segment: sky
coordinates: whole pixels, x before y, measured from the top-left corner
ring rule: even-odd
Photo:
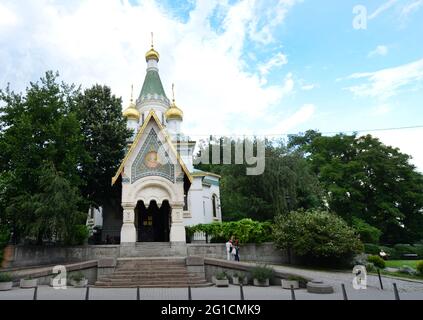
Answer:
[[[155,47],[161,55],[159,66],[162,80],[169,97],[174,82],[177,105],[185,112],[184,132],[195,140],[210,135],[246,136],[251,135],[275,137],[315,129],[325,133],[359,131],[363,134],[372,129],[423,126],[423,0],[373,0],[369,1],[347,0],[219,0],[161,0],[0,0],[0,89],[10,85],[13,90],[20,92],[32,81],[36,81],[48,70],[59,71],[63,81],[80,84],[85,88],[97,83],[109,85],[116,95],[123,98],[125,108],[129,104],[132,83],[138,96],[146,70],[145,53],[149,48],[153,31]],[[385,143],[413,156],[413,162],[423,173],[423,128],[371,132]]]

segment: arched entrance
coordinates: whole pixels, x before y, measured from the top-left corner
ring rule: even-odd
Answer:
[[[143,201],[139,201],[135,210],[137,219],[138,239],[139,242],[170,242],[171,210],[170,203],[166,200],[161,204],[160,208],[156,201],[151,201],[147,208]]]

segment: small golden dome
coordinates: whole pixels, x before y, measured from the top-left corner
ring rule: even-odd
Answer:
[[[166,111],[165,116],[167,120],[181,120],[182,122],[184,114],[182,110],[175,105],[174,101],[170,108]]]
[[[132,102],[129,107],[123,112],[123,117],[127,118],[128,119],[133,119],[139,121],[140,117],[140,113],[136,108],[136,107]]]
[[[152,60],[152,59],[157,61],[158,62],[160,58],[160,57],[159,53],[155,50],[153,46],[152,46],[150,50],[146,53],[146,61]]]

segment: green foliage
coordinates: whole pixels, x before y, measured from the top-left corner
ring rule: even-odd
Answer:
[[[36,238],[40,244],[44,237],[53,237],[54,226],[61,226],[60,234],[68,227],[63,224],[72,224],[72,220],[67,222],[69,207],[82,206],[82,201],[75,201],[72,191],[69,200],[70,204],[66,205],[66,191],[77,190],[83,183],[80,177],[79,166],[81,160],[85,155],[78,121],[76,115],[72,111],[78,91],[74,85],[59,84],[58,75],[48,71],[39,82],[31,83],[24,94],[17,94],[8,89],[0,91],[0,126],[0,165],[1,179],[5,187],[0,194],[0,203],[6,204],[3,218],[9,226],[13,226],[14,236],[23,238],[30,237]],[[46,181],[51,182],[51,177],[45,177],[47,165],[54,167],[61,176],[62,181],[56,181],[55,187],[61,188],[66,180],[69,187],[65,190],[56,189],[46,185]],[[55,196],[61,200],[57,207],[55,203]],[[65,216],[60,217],[62,208],[65,208]],[[47,208],[48,203],[55,204]]]
[[[74,225],[69,235],[69,237],[65,240],[65,244],[68,245],[75,246],[84,245],[89,236],[89,228],[85,225]]]
[[[258,176],[248,176],[246,173],[249,166],[245,163],[241,164],[221,165],[217,164],[209,165],[201,164],[195,168],[202,170],[213,172],[222,176],[221,183],[221,199],[223,216],[227,221],[249,218],[260,221],[272,220],[277,214],[286,214],[290,211],[299,208],[311,208],[321,205],[322,191],[316,176],[311,172],[308,164],[299,152],[292,152],[287,149],[283,141],[266,140],[265,145],[265,170],[263,174]],[[221,146],[226,148],[230,143],[232,150],[232,159],[235,159],[235,148],[240,147],[241,141],[232,141],[226,138],[221,138]],[[210,145],[203,145],[201,153],[206,154],[211,151]],[[258,141],[249,141],[256,147]],[[221,163],[223,163],[223,152],[221,152]]]
[[[111,179],[115,174],[124,156],[124,151],[127,141],[131,134],[126,127],[126,121],[122,115],[122,100],[113,95],[110,88],[106,86],[94,85],[94,86],[77,95],[74,110],[77,115],[83,139],[82,144],[86,153],[81,162],[81,175],[85,183],[82,189],[83,196],[88,200],[89,204],[97,207],[103,205],[108,201],[110,197],[116,197],[116,190],[111,187]]]
[[[122,158],[129,133],[122,115],[121,99],[114,96],[108,87],[97,85],[82,92],[74,86],[58,82],[58,73],[48,72],[39,82],[31,83],[24,94],[16,94],[8,88],[0,92],[0,221],[11,228],[15,241],[30,240],[41,244],[46,240],[57,240],[67,244],[80,244],[84,242],[86,230],[77,226],[85,223],[88,206],[101,206],[108,200],[112,200],[119,196],[117,188],[112,189],[110,182]]]
[[[261,265],[263,266],[257,266],[251,269],[251,274],[253,278],[258,280],[260,282],[264,282],[268,279],[270,279],[273,275],[273,269],[265,265]]]
[[[274,231],[275,245],[281,249],[291,249],[298,256],[306,258],[308,262],[320,264],[324,264],[331,261],[336,262],[344,262],[348,261],[356,254],[362,251],[363,247],[354,230],[347,225],[343,220],[334,214],[323,211],[315,210],[305,211],[301,210],[292,213],[287,216],[276,217]]]
[[[397,149],[385,145],[370,135],[364,136],[340,134],[326,137],[315,131],[309,131],[303,135],[290,137],[289,147],[299,150],[304,152],[313,171],[319,176],[319,181],[324,187],[330,211],[334,212],[342,217],[351,224],[354,218],[359,218],[382,232],[381,241],[388,244],[398,243],[402,241],[410,242],[419,240],[423,238],[423,216],[421,212],[423,205],[423,177],[410,162],[410,156],[402,153]]]
[[[422,258],[423,260],[423,245],[421,244],[414,244],[413,246],[416,253],[418,254],[419,258]]]
[[[11,282],[13,280],[11,274],[7,273],[0,273],[0,283]]]
[[[376,255],[372,255],[367,258],[368,262],[373,264],[376,267],[380,269],[384,269],[385,267],[385,261],[379,256]]]
[[[423,276],[423,261],[419,261],[417,264],[417,265],[416,269],[419,274]]]
[[[380,247],[378,245],[367,243],[365,243],[364,246],[364,251],[366,254],[379,255],[380,251]]]
[[[408,254],[416,254],[417,252],[416,248],[409,244],[396,244],[394,247],[397,253],[397,255],[399,258],[403,258],[403,255]]]
[[[39,192],[32,195],[26,194],[13,199],[8,209],[9,213],[17,218],[19,228],[28,236],[38,240],[39,244],[44,239],[50,239],[54,238],[67,244],[74,236],[75,226],[85,222],[86,215],[79,211],[79,206],[82,201],[82,199],[77,188],[71,185],[67,179],[63,177],[63,173],[58,172],[51,163],[46,163],[41,172],[40,180],[38,181],[39,187]]]
[[[352,219],[352,225],[356,231],[357,231],[360,236],[360,240],[364,243],[379,243],[380,238],[382,234],[382,232],[378,229],[365,222],[364,220],[354,217]]]
[[[217,280],[227,280],[228,278],[227,273],[225,272],[221,272],[217,274],[216,277]]]
[[[245,281],[247,279],[247,275],[245,273],[241,272],[235,272],[233,275],[233,277],[238,278],[241,283]]]
[[[214,238],[222,242],[227,242],[233,235],[241,244],[252,243],[258,244],[272,240],[271,233],[272,224],[269,222],[259,222],[248,219],[244,219],[236,222],[227,222],[193,226],[194,227],[187,227],[187,234],[192,235],[197,232],[203,232]]]
[[[304,278],[300,276],[296,275],[288,275],[286,278],[286,280],[291,281],[299,281],[301,283],[307,283],[308,281]]]
[[[4,226],[0,226],[0,267],[3,260],[3,253],[4,249],[7,245],[10,239],[10,233],[8,229]]]
[[[85,278],[84,274],[82,272],[78,272],[76,273],[71,275],[70,278],[72,280],[76,282],[80,282],[84,280]]]

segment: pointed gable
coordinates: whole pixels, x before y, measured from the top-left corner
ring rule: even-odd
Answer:
[[[174,156],[189,180],[192,184],[193,179],[185,164],[176,150],[170,138],[163,127],[154,110],[151,110],[143,125],[140,129],[132,145],[120,166],[116,174],[112,179],[112,185],[114,185],[122,173],[129,160],[135,156],[135,152],[139,149],[138,153],[133,162],[131,168],[131,184],[144,177],[155,175],[163,177],[175,183],[175,168],[171,160],[171,156]],[[148,133],[146,131],[152,121],[154,121],[159,132],[157,132],[152,127]],[[158,135],[158,133],[163,135],[167,148],[163,148],[163,144]],[[160,166],[154,166],[155,161],[154,157],[160,157]],[[142,138],[147,135],[143,145],[139,148]]]

